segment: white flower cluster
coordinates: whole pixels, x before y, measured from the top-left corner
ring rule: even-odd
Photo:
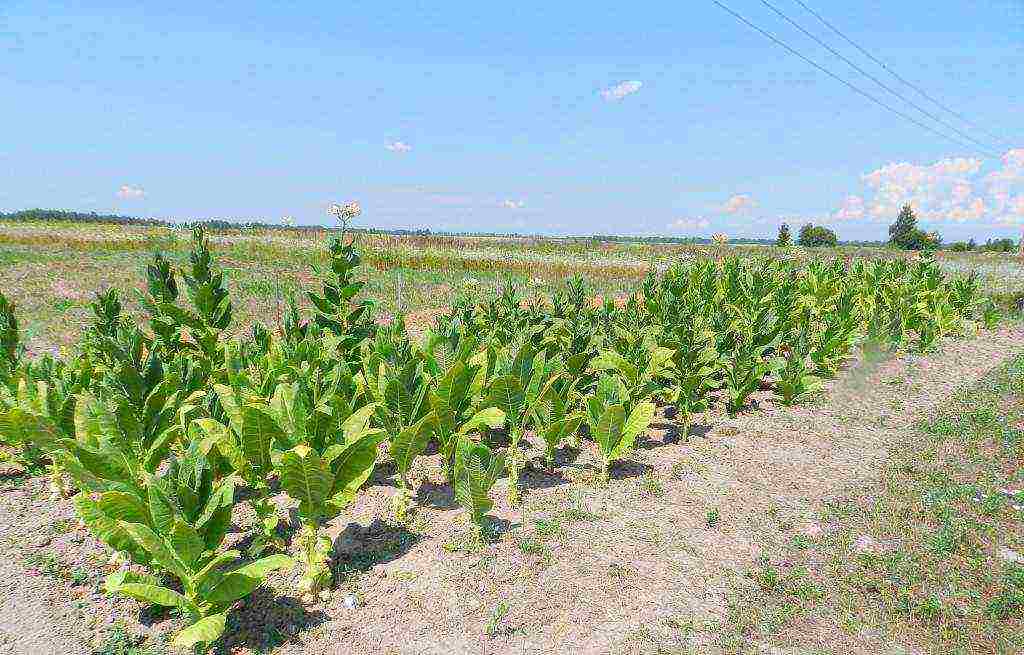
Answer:
[[[341,222],[346,225],[361,214],[361,207],[357,201],[351,201],[343,204],[337,203],[331,203],[328,209],[328,213],[336,217]]]

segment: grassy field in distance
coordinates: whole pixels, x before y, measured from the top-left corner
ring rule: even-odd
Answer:
[[[476,300],[503,284],[514,284],[542,297],[575,273],[584,274],[597,296],[622,297],[651,270],[663,270],[674,261],[727,255],[781,257],[803,259],[819,257],[866,258],[917,257],[887,248],[847,247],[813,249],[751,245],[690,245],[600,242],[587,238],[402,236],[361,233],[357,242],[369,272],[364,294],[377,300],[384,315],[405,312],[410,330],[420,332],[456,295]],[[164,252],[173,262],[187,258],[191,235],[188,229],[156,226],[10,223],[0,224],[0,284],[18,306],[32,348],[55,349],[74,343],[89,313],[92,290],[105,288],[138,289],[145,283],[145,263],[152,252]],[[240,327],[258,319],[273,326],[279,321],[285,297],[290,293],[300,299],[313,278],[312,266],[322,262],[327,230],[240,229],[211,232],[210,243],[226,272]],[[1017,254],[939,251],[936,256],[945,271],[955,274],[978,273],[984,290],[1009,309],[1024,296],[1024,263]],[[132,292],[125,296],[130,311],[139,309]]]

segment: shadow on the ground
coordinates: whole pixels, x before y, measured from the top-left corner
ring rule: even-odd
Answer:
[[[369,525],[363,526],[356,523],[349,523],[343,531],[335,538],[333,546],[336,559],[336,566],[345,569],[365,571],[377,564],[391,561],[400,557],[409,551],[423,536],[403,526],[391,523],[375,518]]]
[[[484,525],[481,536],[486,543],[495,543],[500,540],[502,536],[513,529],[516,525],[505,519],[498,517],[486,516]]]
[[[673,423],[655,421],[650,425],[650,429],[661,430],[665,431],[660,438],[655,439],[650,437],[650,432],[648,431],[638,437],[635,443],[636,448],[647,450],[678,443],[679,439],[679,426]]]
[[[376,464],[373,472],[365,485],[366,487],[379,486],[383,486],[398,487],[395,477],[398,468],[393,460],[387,460]]]
[[[299,598],[285,595],[275,595],[271,590],[262,585],[235,607],[228,616],[224,637],[219,643],[214,652],[220,655],[227,655],[243,649],[259,652],[266,652],[285,644],[303,645],[303,632],[326,622],[330,618],[323,610],[310,610]]]
[[[452,509],[457,506],[452,485],[445,483],[438,483],[432,480],[427,479],[422,481],[417,489],[416,495],[414,501],[417,505],[429,507],[437,509]]]
[[[621,460],[623,461],[614,462],[611,467],[609,473],[609,478],[613,480],[620,480],[640,477],[653,471],[653,467],[649,464],[630,460]]]
[[[691,437],[704,438],[710,433],[713,427],[709,422],[704,422],[702,423],[692,423],[689,428],[687,437]]]
[[[548,470],[545,462],[541,460],[527,467],[521,472],[519,482],[521,488],[525,490],[534,490],[545,489],[567,484],[570,482],[564,475],[563,469],[555,468]]]

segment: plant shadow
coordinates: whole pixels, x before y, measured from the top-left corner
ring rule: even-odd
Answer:
[[[422,539],[422,535],[412,531],[404,526],[388,522],[376,517],[368,526],[350,522],[334,540],[333,547],[337,566],[344,570],[365,571],[378,564],[393,561],[406,553],[418,542]]]
[[[690,437],[705,438],[711,431],[713,427],[710,423],[691,423],[687,435],[682,435],[686,438]]]
[[[621,480],[641,477],[646,474],[653,472],[653,468],[650,464],[629,460],[622,460],[613,463],[609,472],[609,478],[613,480]]]
[[[374,486],[384,486],[397,487],[398,485],[395,477],[397,472],[397,466],[393,460],[386,460],[388,461],[378,462],[366,484],[367,487]]]
[[[502,536],[512,530],[517,525],[503,518],[486,515],[484,525],[481,531],[481,537],[487,543],[494,543],[499,542]]]
[[[545,489],[567,484],[570,482],[564,475],[563,471],[558,468],[547,469],[544,462],[525,467],[520,473],[519,485],[526,490],[534,490]]]
[[[454,509],[457,505],[454,494],[454,489],[450,484],[440,483],[428,479],[422,481],[417,489],[415,500],[416,504],[437,509]]]
[[[276,595],[263,584],[233,609],[228,616],[224,637],[213,651],[219,655],[228,655],[243,649],[260,652],[266,652],[284,644],[303,645],[302,633],[326,622],[330,618],[323,610],[310,610],[299,598],[285,595]]]
[[[678,443],[680,439],[679,426],[673,423],[663,422],[652,422],[650,428],[656,430],[663,430],[664,433],[660,439],[651,439],[649,430],[638,437],[634,445],[640,449],[648,450],[672,444]]]

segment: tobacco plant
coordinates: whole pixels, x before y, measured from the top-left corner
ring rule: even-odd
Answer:
[[[614,462],[623,458],[632,448],[637,437],[648,429],[654,417],[655,409],[654,404],[646,400],[632,404],[628,410],[629,393],[621,377],[605,374],[599,378],[595,392],[587,401],[587,418],[590,434],[598,445],[603,459],[601,474],[602,480],[608,480],[611,466]]]
[[[495,452],[485,444],[474,441],[464,434],[458,438],[455,458],[453,487],[457,502],[465,509],[470,518],[480,531],[483,527],[485,514],[493,507],[493,502],[488,494],[504,467],[502,454]]]
[[[510,503],[515,504],[520,500],[518,477],[524,463],[520,445],[528,427],[536,423],[536,412],[546,400],[561,372],[560,360],[548,360],[544,352],[539,352],[527,342],[514,349],[509,347],[503,354],[503,358],[496,364],[496,373],[489,385],[489,390],[483,405],[500,409],[504,413],[511,443],[503,456],[509,479],[508,495]],[[509,360],[509,354],[514,352],[514,356]]]
[[[387,437],[381,430],[367,428],[363,417],[356,414],[340,426],[340,432],[332,442],[320,451],[307,443],[297,445],[282,454],[279,469],[281,485],[287,494],[299,502],[298,513],[302,524],[297,540],[304,569],[300,585],[301,591],[315,594],[331,580],[329,561],[332,543],[319,532],[323,522],[340,513],[354,500],[358,491],[370,476],[376,463],[378,445]]]
[[[105,525],[118,531],[134,544],[135,550],[145,553],[148,565],[155,573],[141,574],[125,568],[107,577],[106,590],[150,603],[179,609],[188,625],[174,637],[172,644],[178,647],[207,647],[223,634],[228,610],[235,601],[250,594],[271,571],[293,566],[292,559],[282,555],[269,556],[234,569],[227,568],[241,556],[238,551],[221,549],[234,505],[233,483],[229,479],[215,480],[209,463],[194,446],[182,457],[172,459],[165,474],[148,476],[145,500],[131,494],[106,493],[100,501],[110,522]],[[162,584],[161,575],[176,580],[179,591]]]
[[[200,418],[192,421],[188,429],[193,442],[200,444],[205,453],[217,453],[237,476],[255,492],[251,505],[260,528],[249,548],[250,555],[257,556],[268,548],[283,549],[285,544],[276,532],[280,521],[276,508],[269,499],[269,477],[274,471],[273,452],[288,445],[284,431],[279,427],[278,418],[270,406],[252,398],[247,399],[235,390],[224,385],[215,385],[214,390],[228,419],[227,425],[210,418]],[[284,395],[285,385],[278,388],[278,398]]]
[[[822,384],[821,378],[813,374],[808,362],[810,348],[806,335],[800,334],[793,343],[780,349],[780,354],[775,357],[773,362],[778,378],[775,383],[775,388],[781,397],[784,405],[791,405],[801,398],[818,390]]]

